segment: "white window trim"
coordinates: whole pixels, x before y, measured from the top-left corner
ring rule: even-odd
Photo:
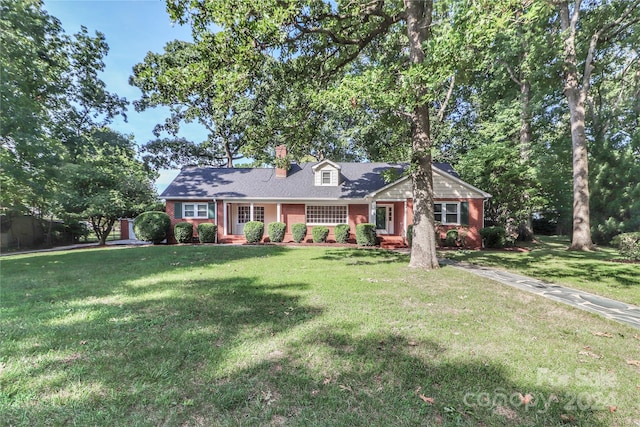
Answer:
[[[205,219],[209,218],[209,203],[183,203],[182,208],[182,218]],[[193,208],[194,215],[192,216],[187,215],[187,205],[193,205],[194,209]],[[200,206],[205,206],[205,212],[204,216],[198,215]]]
[[[236,212],[236,218],[237,224],[244,224],[250,221],[259,221],[264,223],[265,219],[265,206],[261,205],[248,204],[238,204]],[[240,222],[240,210],[249,208],[249,214],[248,218],[246,222]],[[259,215],[262,219],[258,218]]]
[[[333,177],[333,172],[330,170],[321,170],[320,173],[320,184],[323,186],[330,186],[332,185]],[[325,174],[328,175],[328,182],[325,182]]]
[[[461,225],[461,203],[454,201],[437,201],[439,202],[434,202],[434,206],[438,204],[442,206],[441,219],[440,223],[444,225]],[[457,206],[456,217],[456,222],[448,222],[446,218],[447,214],[446,209],[446,204],[454,204]]]
[[[349,212],[348,205],[324,204],[305,204],[305,220],[307,225],[315,225],[334,226],[340,224],[344,224],[348,223],[349,217]],[[345,210],[345,222],[308,222],[308,207],[343,207]]]

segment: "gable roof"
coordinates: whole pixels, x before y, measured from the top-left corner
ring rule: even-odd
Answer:
[[[454,171],[449,164],[441,164],[446,165],[454,172],[449,174],[439,167],[433,168],[434,190],[438,194],[437,186],[438,183],[443,184],[447,187],[450,193],[452,189],[452,184],[470,191],[470,194],[474,194],[483,198],[491,198],[492,195],[460,179],[458,174]],[[370,194],[371,197],[376,197],[386,191],[399,186],[408,181],[410,181],[411,177],[407,175],[405,175],[397,180],[386,185]],[[438,177],[444,178],[444,180],[436,181]],[[458,192],[455,197],[462,196]],[[468,197],[477,198],[474,196],[466,196]],[[441,198],[443,194],[439,194]]]
[[[312,170],[315,172],[316,171],[320,168],[326,165],[329,165],[335,169],[340,170],[341,170],[341,166],[338,164],[332,161],[324,159],[318,163],[317,163],[312,166]]]
[[[314,167],[319,163],[292,164],[286,178],[277,178],[275,168],[223,168],[201,167],[184,167],[178,175],[159,197],[166,199],[274,199],[282,200],[308,199],[328,200],[345,199],[361,199],[387,186],[382,172],[394,168],[399,177],[407,170],[408,164],[374,163],[331,163],[338,166],[342,176],[342,183],[338,186],[314,186]],[[443,163],[432,164],[441,171],[459,179],[449,164]]]

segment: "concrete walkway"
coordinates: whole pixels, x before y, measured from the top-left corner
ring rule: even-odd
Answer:
[[[583,291],[565,287],[540,280],[505,271],[502,271],[447,259],[439,261],[444,265],[449,265],[492,280],[529,292],[584,310],[601,315],[608,319],[629,325],[640,330],[640,307],[599,296]]]

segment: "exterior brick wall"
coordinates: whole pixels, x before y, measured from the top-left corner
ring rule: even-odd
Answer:
[[[171,221],[171,226],[169,234],[168,243],[174,244],[178,242],[175,239],[174,233],[174,229],[175,225],[179,222],[187,222],[193,224],[193,234],[194,238],[198,238],[197,229],[198,225],[202,223],[214,223],[217,221],[213,219],[203,218],[176,218],[175,205],[176,201],[166,200],[166,212],[169,216]],[[190,200],[189,203],[210,203],[210,200]],[[218,238],[220,235],[220,226],[218,226]],[[218,212],[222,212],[219,209]],[[218,215],[219,218],[221,215]]]

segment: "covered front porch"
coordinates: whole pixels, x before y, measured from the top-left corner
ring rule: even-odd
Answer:
[[[320,204],[316,203],[290,203],[266,201],[250,201],[240,200],[218,202],[218,242],[223,243],[244,243],[244,225],[250,221],[259,221],[265,224],[265,238],[268,233],[268,224],[275,222],[281,222],[287,225],[284,242],[289,242],[293,241],[291,226],[297,223],[303,223],[307,225],[307,237],[304,242],[311,242],[311,231],[314,226],[321,225],[327,226],[330,230],[328,241],[334,240],[333,230],[335,225],[345,223],[350,225],[351,231],[351,239],[355,244],[355,235],[356,225],[362,223],[374,223],[377,227],[377,233],[383,246],[398,247],[406,246],[406,225],[411,219],[411,201],[378,201],[367,203]]]

